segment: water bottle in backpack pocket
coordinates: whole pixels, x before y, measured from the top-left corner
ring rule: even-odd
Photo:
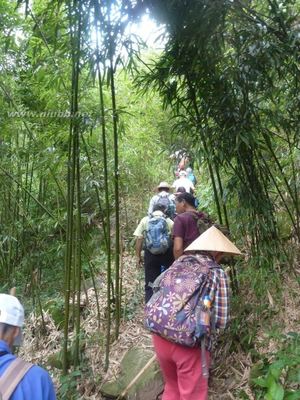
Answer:
[[[213,277],[214,273],[213,269],[210,265],[213,263],[209,257],[203,256],[199,259],[191,255],[184,255],[179,258],[163,273],[155,280],[152,286],[154,294],[146,305],[145,310],[146,321],[145,322],[146,326],[150,331],[159,335],[170,341],[190,347],[195,347],[199,346],[203,337],[210,335],[211,321],[211,300],[207,295],[214,283]]]
[[[171,244],[171,240],[166,219],[161,216],[154,216],[149,219],[147,229],[145,233],[145,248],[155,255],[162,254],[166,253]]]

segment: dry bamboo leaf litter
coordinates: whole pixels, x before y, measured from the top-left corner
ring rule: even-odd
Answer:
[[[84,353],[85,358],[84,363],[88,368],[88,372],[78,383],[78,390],[81,395],[80,399],[93,399],[102,400],[99,391],[101,382],[116,379],[118,375],[121,361],[127,350],[134,346],[140,346],[148,349],[152,348],[150,334],[143,328],[143,284],[141,271],[136,270],[134,259],[130,256],[123,256],[124,265],[122,282],[124,294],[123,301],[126,308],[125,313],[127,317],[131,313],[131,318],[121,322],[119,339],[111,344],[110,361],[110,367],[108,372],[104,374],[104,343],[99,338],[99,332],[105,331],[106,308],[106,286],[102,285],[97,291],[100,313],[100,330],[98,326],[98,315],[95,289],[91,288],[82,293],[82,304],[84,304],[82,315],[82,330],[84,334],[86,343]],[[233,394],[237,389],[241,390],[252,400],[256,400],[248,384],[250,369],[252,363],[251,356],[242,352],[242,349],[230,355],[230,343],[225,343],[216,347],[214,355],[214,364],[210,380],[210,393],[209,400],[232,399]],[[20,353],[26,360],[44,365],[49,356],[59,351],[63,338],[62,330],[58,330],[49,312],[44,311],[44,319],[46,332],[43,332],[42,318],[33,314],[27,317],[24,332],[24,346]],[[285,331],[300,331],[300,324],[298,316],[298,312],[300,305],[300,297],[293,294],[298,292],[298,287],[292,278],[287,278],[286,285],[288,289],[284,307],[280,312],[278,318],[285,327]],[[260,352],[270,353],[276,350],[276,344],[269,340],[266,346],[266,333],[261,329],[256,340]],[[55,368],[48,368],[58,388],[61,371]],[[248,314],[247,319],[251,321],[255,317]],[[102,277],[103,283],[106,277]]]

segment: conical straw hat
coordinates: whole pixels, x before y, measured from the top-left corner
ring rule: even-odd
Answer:
[[[219,230],[213,226],[208,229],[189,245],[184,251],[207,251],[220,252],[238,255],[242,254],[238,248]]]

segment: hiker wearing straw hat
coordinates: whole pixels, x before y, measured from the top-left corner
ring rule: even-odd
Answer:
[[[56,397],[52,381],[48,373],[42,368],[26,362],[12,354],[12,346],[20,346],[22,337],[21,331],[24,321],[24,311],[23,307],[17,298],[11,295],[5,294],[0,294],[0,400],[55,400]]]
[[[163,181],[162,180],[157,187],[157,191],[158,193],[151,198],[149,205],[148,212],[148,216],[151,217],[153,210],[154,206],[158,204],[162,205],[165,209],[165,213],[167,217],[173,220],[175,215],[175,196],[171,193],[170,192],[170,186],[167,182]]]
[[[240,250],[213,225],[188,246],[184,251],[184,255],[174,262],[170,268],[153,283],[154,294],[146,306],[146,326],[152,333],[154,347],[164,377],[165,385],[162,400],[207,400],[208,390],[208,374],[212,348],[211,327],[218,329],[224,329],[228,321],[228,312],[229,298],[227,277],[219,264],[223,254],[240,255]]]

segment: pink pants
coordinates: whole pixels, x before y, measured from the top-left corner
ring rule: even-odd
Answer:
[[[152,335],[153,343],[160,366],[161,367],[165,383],[164,391],[162,400],[207,400],[208,388],[208,380],[202,376],[201,355],[201,350],[198,348],[190,348],[170,342],[157,335]],[[206,351],[207,363],[208,367],[210,363],[210,353]]]

